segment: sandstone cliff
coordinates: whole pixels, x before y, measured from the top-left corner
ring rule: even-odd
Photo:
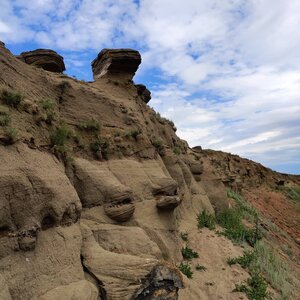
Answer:
[[[214,236],[217,243],[205,239],[203,235],[210,235],[206,228],[202,230],[202,236],[197,230],[197,216],[204,211],[210,215],[227,210],[231,205],[231,201],[227,196],[226,187],[246,195],[253,189],[276,189],[276,187],[299,183],[299,178],[275,173],[252,162],[247,162],[235,156],[199,149],[190,149],[186,142],[178,138],[173,122],[162,117],[147,105],[151,98],[150,93],[144,85],[135,85],[132,79],[141,61],[139,52],[128,49],[102,50],[92,64],[95,81],[89,83],[77,80],[60,73],[64,70],[63,58],[48,50],[21,54],[21,59],[13,56],[2,44],[0,50],[0,85],[1,93],[0,116],[0,299],[212,299],[239,299],[243,293],[232,294],[233,280],[248,278],[244,269],[234,276],[229,268],[224,271],[226,279],[219,278],[222,287],[213,291],[205,281],[205,276],[217,276],[209,272],[196,280],[188,280],[177,268],[182,260],[182,249],[186,243],[182,237],[183,232],[193,235],[192,244],[211,245],[211,256],[203,250],[203,257],[218,262],[223,269],[227,259],[220,252],[224,245],[231,255],[243,253],[223,237]],[[297,239],[298,229],[289,230],[289,221],[285,220],[281,228],[288,234],[287,241],[298,256]],[[248,195],[254,206],[263,211],[263,205]],[[295,214],[294,222],[300,214]]]

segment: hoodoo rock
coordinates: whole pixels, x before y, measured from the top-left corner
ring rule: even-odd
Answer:
[[[33,51],[23,52],[18,56],[16,57],[18,58],[27,64],[36,66],[48,71],[57,73],[61,73],[65,70],[65,66],[64,61],[62,56],[61,56],[56,52],[52,50],[48,49],[38,49]]]
[[[92,64],[93,76],[95,80],[96,80],[106,75],[122,75],[122,77],[131,80],[135,74],[141,62],[141,56],[139,52],[135,50],[129,49],[104,49],[98,54],[97,58],[92,61],[91,66]]]
[[[136,84],[135,87],[137,88],[137,92],[138,94],[146,104],[147,103],[151,100],[151,92],[147,89],[145,85],[141,84]]]

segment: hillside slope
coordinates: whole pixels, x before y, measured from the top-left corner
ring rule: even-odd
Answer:
[[[233,293],[234,285],[250,277],[252,271],[236,266],[227,266],[227,257],[243,255],[243,249],[255,249],[258,229],[264,237],[258,243],[266,242],[285,263],[285,269],[291,271],[285,292],[268,277],[267,270],[261,270],[269,284],[269,292],[278,300],[281,293],[294,300],[298,293],[299,249],[299,213],[297,209],[299,177],[276,173],[257,164],[225,153],[188,147],[187,143],[177,137],[173,122],[162,117],[147,105],[150,98],[150,92],[141,85],[135,85],[132,78],[140,62],[139,54],[131,49],[102,51],[93,63],[95,82],[83,82],[56,72],[52,65],[63,66],[58,55],[39,64],[29,63],[11,54],[4,44],[0,44],[0,228],[0,299],[246,299],[246,294],[241,292]],[[242,214],[245,230],[254,234],[255,242],[227,240],[225,227],[197,228],[199,214],[203,213],[215,221],[222,213],[238,209],[241,194],[247,202],[240,211],[250,209],[255,219],[247,218]],[[199,257],[192,258],[184,252],[192,247],[199,252]],[[196,268],[201,262],[208,269],[197,272]],[[188,279],[189,274],[186,267],[192,267],[193,277]]]

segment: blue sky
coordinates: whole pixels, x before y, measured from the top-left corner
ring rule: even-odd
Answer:
[[[277,171],[300,174],[300,0],[294,0],[146,0],[136,1],[132,0],[0,0],[0,38],[14,54],[38,48],[51,48],[64,56],[68,75],[75,75],[78,79],[92,80],[90,63],[102,48],[115,48],[130,47],[138,50],[142,53],[143,62],[135,77],[136,82],[146,84],[152,92],[151,105],[163,115],[173,120],[178,128],[178,135],[188,141],[191,146],[200,145],[205,148],[227,151],[255,160]]]

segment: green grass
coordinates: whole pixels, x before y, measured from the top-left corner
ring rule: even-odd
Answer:
[[[52,123],[56,118],[56,111],[55,113],[56,104],[53,100],[49,99],[45,99],[40,102],[41,106],[41,107],[44,111],[45,112],[45,116],[44,121],[48,124],[52,124]]]
[[[18,132],[15,128],[11,127],[6,127],[4,131],[5,135],[7,138],[7,143],[9,144],[13,144],[17,141],[18,137]]]
[[[80,122],[77,126],[80,130],[83,130],[92,132],[96,132],[96,133],[100,132],[101,126],[96,120],[92,119],[90,120]]]
[[[268,286],[265,280],[261,274],[257,273],[254,273],[247,281],[247,285],[245,284],[236,284],[236,286],[234,290],[236,292],[245,292],[250,300],[265,300],[268,295],[267,290],[267,286]]]
[[[136,141],[138,140],[138,136],[142,133],[137,129],[134,129],[130,131],[126,134],[127,137],[131,137]]]
[[[203,228],[205,227],[211,230],[215,229],[216,224],[216,220],[214,215],[211,215],[206,212],[206,210],[203,210],[198,216],[197,220],[198,222],[198,228]]]
[[[245,251],[243,255],[243,256],[236,258],[229,258],[227,261],[227,262],[230,266],[236,264],[240,264],[242,268],[249,268],[252,262],[254,261],[255,257],[255,252],[253,251]]]
[[[181,153],[181,151],[179,147],[175,146],[173,149],[173,153],[177,155],[180,155]]]
[[[90,144],[90,150],[94,153],[101,151],[101,153],[104,159],[108,159],[108,157],[109,141],[107,140],[100,139],[99,136],[97,139]]]
[[[181,251],[182,255],[185,260],[190,260],[194,258],[198,258],[199,257],[198,253],[194,251],[190,248],[187,246],[185,247],[183,247]]]
[[[73,134],[72,130],[68,128],[65,124],[61,124],[51,136],[51,142],[52,146],[64,146],[67,140],[69,140],[73,135]]]
[[[160,140],[154,140],[153,139],[152,144],[156,149],[158,153],[162,156],[166,155],[165,154],[165,148],[162,141]]]
[[[0,111],[0,126],[4,127],[9,125],[9,124],[11,120],[11,118],[9,114],[5,112]]]
[[[20,92],[14,91],[2,90],[1,97],[2,100],[5,104],[14,108],[18,108],[20,106],[24,99],[24,97]]]
[[[295,203],[297,210],[300,210],[300,187],[298,186],[284,186],[279,188],[279,190],[290,200],[294,203]]]
[[[193,275],[193,273],[191,267],[188,263],[183,262],[182,261],[178,267],[181,272],[189,278],[191,279]]]

